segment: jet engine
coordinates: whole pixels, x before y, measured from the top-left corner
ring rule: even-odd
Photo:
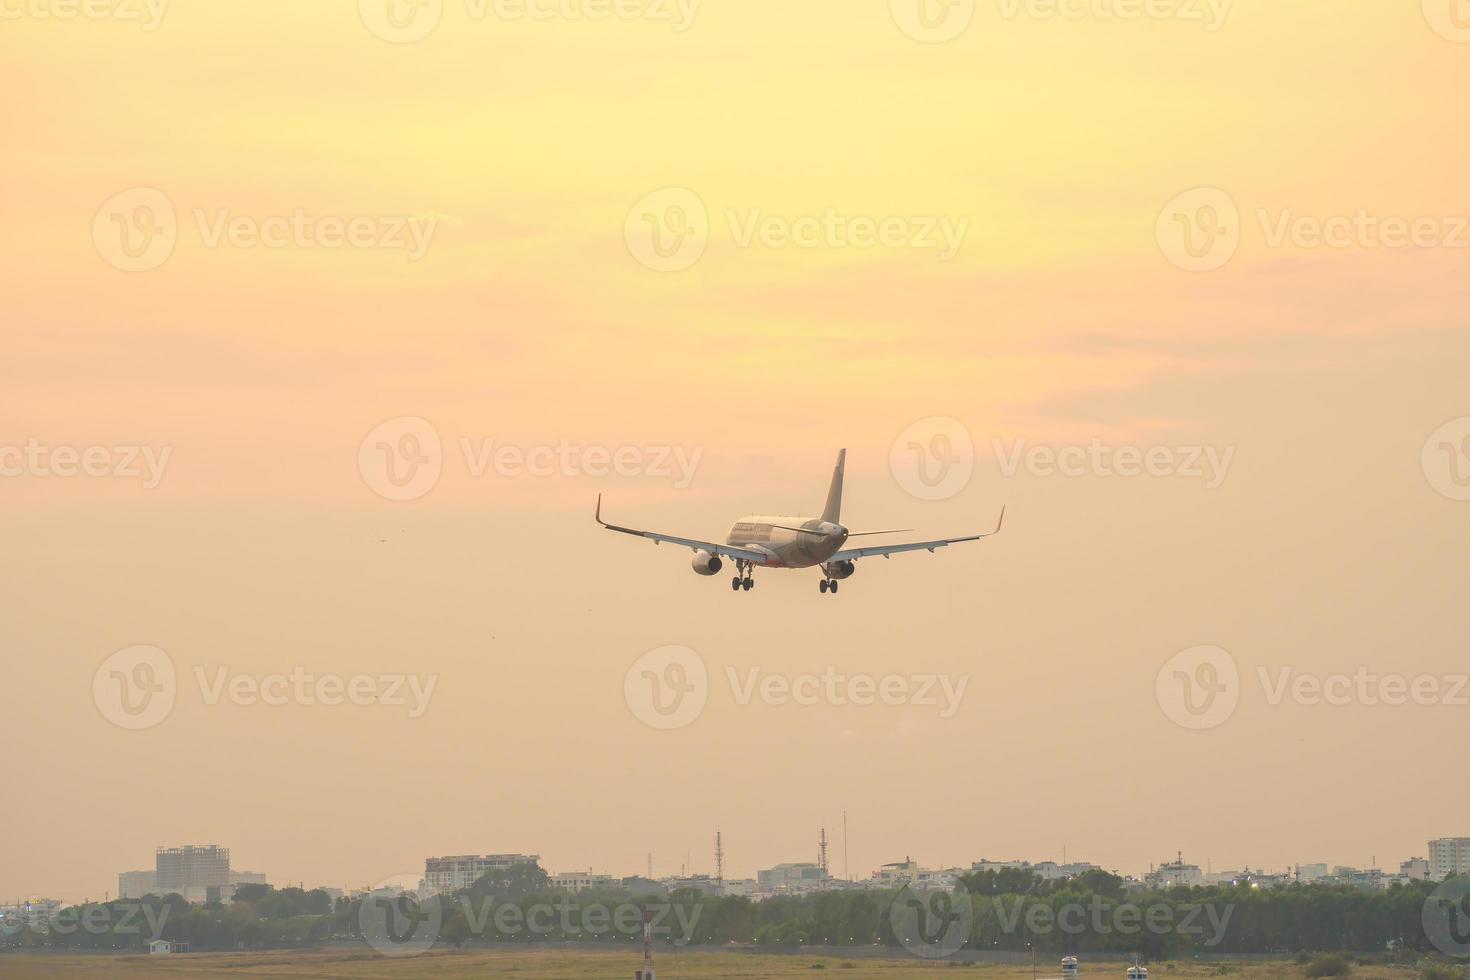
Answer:
[[[839,580],[849,578],[855,572],[855,562],[850,560],[830,562],[823,566],[823,570],[828,578]]]
[[[694,571],[698,574],[704,576],[711,576],[720,572],[723,564],[720,557],[705,550],[698,550],[695,554],[691,563]]]

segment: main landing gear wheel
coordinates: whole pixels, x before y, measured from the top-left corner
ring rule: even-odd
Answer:
[[[742,586],[742,578],[737,575],[732,580],[732,590],[739,591]]]
[[[838,592],[838,588],[839,582],[835,579],[830,582],[829,591],[834,595]]]
[[[743,581],[743,588],[746,592],[753,588],[754,582],[753,577],[749,576],[746,576]]]
[[[820,581],[819,591],[825,594],[829,592],[835,595],[838,591],[838,581],[834,579],[827,579],[825,578]]]
[[[829,586],[829,580],[824,578],[820,582],[819,591],[824,594],[828,592]]]

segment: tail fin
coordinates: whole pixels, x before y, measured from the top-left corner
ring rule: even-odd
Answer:
[[[823,521],[834,523],[840,522],[840,517],[846,448],[839,451],[825,506],[821,517]]]

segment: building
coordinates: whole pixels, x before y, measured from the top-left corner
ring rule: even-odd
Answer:
[[[264,885],[268,884],[267,879],[265,874],[261,872],[247,871],[232,871],[230,873],[230,884],[236,886],[247,884],[253,884]]]
[[[1297,866],[1296,877],[1297,881],[1304,884],[1313,882],[1327,877],[1329,873],[1327,863],[1315,863]]]
[[[22,901],[17,904],[0,906],[0,936],[8,935],[23,928],[40,928],[60,913],[64,906],[60,900],[34,898]]]
[[[118,877],[118,899],[139,899],[150,894],[159,894],[157,872],[152,870],[140,870],[120,873]]]
[[[1181,853],[1175,861],[1162,864],[1157,869],[1151,870],[1144,880],[1147,885],[1157,888],[1185,886],[1198,886],[1204,884],[1204,876],[1200,866],[1184,863]]]
[[[229,849],[211,845],[188,845],[172,848],[158,847],[155,856],[156,885],[160,894],[179,894],[191,903],[202,903],[221,900],[229,896],[231,882]]]
[[[1403,880],[1430,880],[1432,871],[1431,863],[1426,859],[1421,857],[1413,857],[1401,863],[1399,875]]]
[[[1463,875],[1470,874],[1470,837],[1434,839],[1428,842],[1429,853],[1428,858],[1431,876],[1436,881],[1442,880],[1450,875]]]
[[[187,953],[189,949],[189,943],[185,942],[156,939],[149,942],[149,953],[156,955],[165,955],[177,953]]]
[[[904,861],[885,864],[875,873],[874,878],[875,883],[884,887],[898,887],[905,883],[915,881],[920,875],[920,869],[917,863],[907,856]]]
[[[782,863],[770,869],[757,871],[758,890],[766,895],[786,894],[797,894],[825,889],[830,881],[829,876],[817,863]]]
[[[589,870],[588,872],[569,872],[559,873],[551,876],[551,886],[575,892],[595,888],[614,887],[620,885],[620,879],[614,876],[605,874],[595,874]]]
[[[428,893],[445,893],[466,889],[487,872],[505,870],[518,864],[539,864],[539,855],[505,854],[487,855],[464,855],[426,858],[424,888]]]

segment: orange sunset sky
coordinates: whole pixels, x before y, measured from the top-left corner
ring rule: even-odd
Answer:
[[[1,715],[11,743],[0,815],[0,897],[99,898],[162,844],[217,842],[272,881],[355,887],[421,868],[428,854],[536,852],[549,871],[710,871],[719,827],[732,876],[814,856],[824,826],[855,877],[910,854],[925,867],[1067,856],[1136,874],[1180,851],[1216,869],[1313,862],[1396,868],[1434,836],[1470,835],[1470,786],[1458,769],[1470,704],[1273,703],[1262,676],[1371,673],[1449,679],[1463,671],[1470,534],[1470,189],[1462,96],[1470,89],[1470,12],[1446,0],[1158,0],[1144,13],[1122,0],[1005,0],[621,0],[614,11],[565,0],[152,1],[1,0],[0,345]],[[942,537],[1007,525],[993,541],[861,563],[838,597],[819,596],[815,571],[762,571],[748,595],[690,572],[688,552],[601,532],[591,518],[597,493],[618,522],[710,539],[743,513],[818,513],[837,448],[848,448],[846,524]],[[392,706],[211,702],[196,678],[226,675],[432,675],[433,697],[419,717]],[[727,674],[795,675],[968,677],[961,706],[739,703]],[[684,728],[650,728],[624,696],[630,665],[665,644],[693,649],[709,669],[708,705]],[[1204,731],[1177,725],[1155,691],[1165,662],[1202,643],[1225,648],[1240,668],[1239,707]],[[1015,449],[1094,446],[1229,453],[1221,479],[1010,468]],[[109,719],[93,681],[112,653],[141,643],[165,651],[178,676],[168,717],[135,731]],[[438,479],[399,500],[374,469],[377,430],[399,448],[405,419],[424,420]],[[159,472],[61,475],[56,447],[138,450]],[[598,473],[588,449],[683,452],[690,474]],[[484,463],[498,446],[571,448],[548,473]],[[914,469],[931,450],[970,474],[936,495]]]

